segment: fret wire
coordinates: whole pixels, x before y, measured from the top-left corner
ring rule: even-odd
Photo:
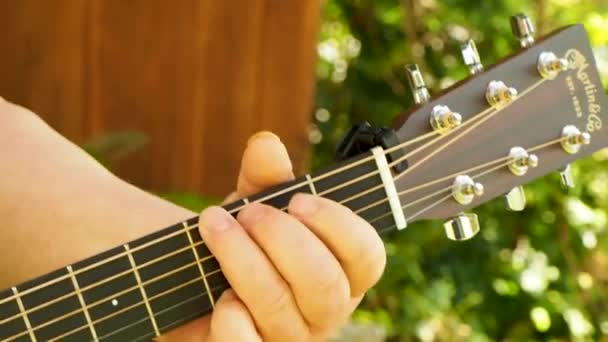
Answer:
[[[133,269],[133,273],[139,286],[141,294],[143,298],[153,326],[156,334],[156,336],[161,336],[152,310],[145,290],[140,277],[139,272],[136,268],[135,270],[136,265],[134,259],[127,243],[123,246],[128,253],[127,255]]]
[[[248,198],[242,198],[242,202],[243,201],[245,205],[249,204],[250,202]]]
[[[205,310],[200,310],[192,314],[187,316],[173,322],[162,327],[161,326],[161,330],[166,331],[164,330],[175,326],[176,326],[193,319],[202,315],[207,311]],[[139,337],[131,342],[136,342],[141,341],[145,339],[152,334],[149,333],[147,334]]]
[[[157,276],[141,283],[143,286],[148,285],[172,275],[190,267],[196,264],[196,261],[184,265],[178,268],[166,273]],[[101,299],[97,301],[86,306],[87,310],[109,301],[112,298],[122,295],[140,287],[138,284],[134,286],[112,294],[112,296]],[[82,309],[78,309],[59,317],[57,317],[38,326],[34,327],[33,331],[57,322],[74,315],[82,311]],[[219,269],[207,274],[208,276],[213,274],[220,269]],[[205,260],[211,259],[214,256],[208,256]],[[156,296],[152,296],[149,300],[152,300],[156,298]],[[190,284],[192,282],[188,282],[186,285]],[[178,289],[182,287],[176,288]]]
[[[132,269],[128,269],[126,270],[103,279],[97,282],[91,284],[81,289],[82,293],[92,289],[128,274],[132,273]],[[167,254],[162,257],[148,261],[140,265],[137,265],[135,269],[139,270],[156,263],[187,250],[191,248],[190,246],[186,246]],[[60,301],[74,295],[73,293],[69,293],[49,301],[27,310],[28,314],[44,308]],[[5,323],[13,318],[8,318],[0,322],[0,324]],[[200,261],[205,261],[213,257],[212,255],[204,258]],[[195,247],[205,243],[202,241],[195,243]],[[190,230],[185,232],[186,233],[193,230],[197,226],[192,226]],[[150,280],[143,283],[147,284]],[[74,272],[75,276],[78,272]],[[136,249],[132,249],[133,252]]]
[[[351,169],[367,161],[370,161],[372,157],[367,157],[346,166],[325,173],[314,178],[314,180],[321,180],[345,170]],[[131,249],[131,252],[135,252],[150,246],[164,241],[180,234],[185,231],[183,229],[148,242]],[[126,251],[118,254],[96,263],[94,263],[76,271],[75,272],[76,275],[85,272],[94,268],[115,260],[126,255],[127,255]],[[288,192],[296,189],[306,184],[306,182],[301,182],[259,199],[255,202],[262,202],[279,196]],[[42,284],[38,285],[23,292],[22,295],[28,294],[44,287],[49,286],[66,279],[69,275],[65,275],[54,279]],[[229,213],[234,213],[242,209],[244,205],[231,210]],[[8,298],[0,300],[1,305],[14,297],[8,297]],[[244,203],[249,203],[249,199],[243,199]],[[195,228],[196,224],[188,227],[190,229]]]
[[[93,325],[94,324],[100,323],[118,315],[146,303],[143,301],[136,303],[116,311],[112,313],[93,321]],[[175,291],[192,284],[197,281],[199,281],[202,279],[197,277],[176,287],[168,289],[149,298],[150,301]],[[50,340],[51,341],[56,341],[79,331],[85,328],[87,328],[83,326],[63,334]],[[213,275],[221,271],[221,268],[209,273],[208,275]],[[103,339],[104,335],[100,338]],[[219,286],[215,288],[214,289],[219,288]],[[141,321],[137,322],[140,323]]]
[[[27,329],[27,333],[29,334],[32,341],[36,342],[37,340],[33,330],[27,314],[26,313],[21,297],[16,287],[11,288],[17,302],[18,307],[22,314],[21,315],[24,321],[25,325]],[[10,338],[9,341],[11,340]]]
[[[305,176],[307,180],[308,184],[312,194],[315,195],[317,195],[317,191],[311,176],[310,174],[306,174]]]
[[[95,340],[99,340],[95,329],[92,323],[90,315],[83,297],[77,280],[75,276],[71,265],[66,267],[69,273],[74,287],[80,303],[82,307],[83,312],[87,322],[90,328],[91,333],[94,339]]]
[[[215,307],[215,301],[212,294],[211,293],[209,285],[207,279],[207,277],[203,269],[202,263],[197,250],[196,249],[193,239],[191,235],[193,230],[189,230],[187,234],[189,242],[190,242],[197,266],[202,277],[203,278],[204,286],[209,296],[209,299],[211,304],[214,309]]]
[[[77,275],[102,265],[106,264],[119,258],[127,255],[126,251],[118,254],[98,262],[94,263],[76,271],[75,270],[75,275]],[[155,244],[162,242],[178,235],[185,231],[182,229],[169,234],[162,237],[156,240],[153,240],[141,245],[140,245],[130,250],[133,252],[138,251]],[[48,286],[52,285],[68,278],[70,275],[63,275],[65,276],[58,277],[54,279],[21,292],[21,296],[23,296]],[[10,300],[14,297],[9,297],[4,299],[0,300],[0,305]],[[190,228],[194,228],[198,226],[197,225],[187,226]]]

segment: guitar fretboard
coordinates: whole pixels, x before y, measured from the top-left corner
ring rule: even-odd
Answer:
[[[93,340],[137,341],[147,340],[212,311],[215,301],[230,286],[221,271],[218,263],[203,242],[197,228],[198,217],[190,219],[17,286],[0,292],[0,341]],[[379,232],[394,226],[393,216],[385,215],[391,211],[375,160],[367,153],[356,158],[316,173],[302,177],[224,206],[234,215],[249,202],[259,201],[284,210],[293,195],[297,193],[317,194],[344,204],[373,224]]]

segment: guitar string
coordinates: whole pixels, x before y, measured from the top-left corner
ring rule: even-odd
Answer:
[[[500,112],[502,110],[496,110],[480,120],[475,123],[470,127],[459,135],[455,137],[447,143],[438,148],[430,153],[422,159],[418,161],[403,172],[399,174],[395,177],[395,181],[399,179],[411,172],[417,166],[435,155],[440,152],[448,146],[453,142],[484,122],[488,120]],[[526,89],[517,97],[503,108],[507,108],[517,101],[518,99],[522,98],[537,87],[545,82],[546,79],[543,78],[536,82],[531,86]]]
[[[130,305],[91,322],[91,324],[97,324],[144,304],[146,303],[142,301]],[[173,288],[170,288],[149,298],[150,301],[173,292],[202,280],[201,276],[190,280]],[[55,341],[64,338],[88,327],[88,325],[84,325],[64,333],[60,336],[54,337],[48,341]],[[190,298],[170,307],[159,311],[158,315],[171,310],[188,302],[194,300]],[[214,291],[221,288],[224,284],[219,284],[210,290]],[[204,292],[194,297],[194,298],[206,296],[208,292]],[[213,273],[217,273],[221,271],[221,269],[213,270]],[[148,316],[146,320],[151,318]],[[11,341],[10,339],[5,342]],[[103,336],[109,336],[107,334]],[[136,322],[140,323],[141,321]]]
[[[141,302],[135,303],[129,306],[111,314],[112,315],[105,316],[100,319],[92,321],[92,325],[108,319],[117,315],[121,313],[129,310],[137,306],[144,304],[142,300]],[[54,341],[63,338],[72,334],[78,331],[88,328],[88,325],[84,325],[76,329],[70,331],[58,337],[53,338],[49,341]],[[202,277],[197,277],[177,287],[171,291],[167,289],[163,294],[163,295],[177,290],[199,280],[202,280]],[[83,310],[78,309],[74,311],[65,315],[59,317],[54,320],[59,321],[79,312]],[[155,295],[149,299],[150,301],[158,297],[160,295]],[[40,326],[32,328],[34,331],[42,327]],[[139,286],[133,286],[130,290],[136,289]],[[214,273],[222,270],[218,269],[213,271]],[[199,294],[198,296],[206,295],[206,291],[205,293]],[[409,204],[404,206],[404,208],[408,208]],[[14,339],[12,338],[7,341],[8,342]],[[192,266],[196,263],[191,263]],[[15,338],[20,336],[14,336]],[[20,334],[27,333],[25,332]]]
[[[166,255],[159,259],[154,259],[147,262],[132,269],[126,270],[118,274],[114,275],[99,282],[90,285],[80,290],[83,292],[89,290],[122,276],[130,273],[134,270],[140,269],[156,262],[159,262],[174,255],[190,249],[190,246],[186,246]],[[67,298],[73,295],[73,293],[69,293],[30,309],[28,309],[20,315],[29,314]],[[190,231],[197,226],[188,226],[185,231],[179,230],[167,236],[166,240],[181,233]],[[320,193],[317,195],[322,196],[338,189],[332,188]],[[359,197],[362,194],[358,194],[353,196],[340,203],[345,203]],[[0,321],[0,324],[11,320],[19,316],[17,315]],[[369,176],[369,173],[356,179],[356,181]],[[143,248],[139,246],[136,248],[132,248],[132,252]],[[80,272],[74,272],[78,274],[87,270],[87,268],[83,268]],[[203,244],[203,242],[199,242],[193,246]],[[24,291],[21,296],[28,294]],[[238,210],[238,208],[231,211],[231,213]],[[110,259],[105,262],[111,261],[115,259]],[[340,189],[345,184],[341,184]],[[350,181],[347,185],[354,182]],[[120,256],[119,254],[116,258]]]
[[[440,204],[449,199],[453,195],[449,194],[439,200],[408,217],[409,221],[410,220]],[[491,173],[509,164],[504,162],[504,165],[499,165],[499,166],[483,172],[474,176],[473,178],[476,179]],[[562,139],[558,139],[539,145],[529,150],[531,151],[540,149],[562,141]],[[404,209],[413,204],[414,203],[410,203],[410,204],[403,206]],[[450,190],[451,186],[450,188],[444,189],[443,188],[443,192]],[[79,330],[86,328],[88,326],[84,326],[79,328]],[[204,296],[205,293],[197,295],[198,296]],[[372,222],[376,220],[377,219],[373,219]],[[148,318],[144,318],[145,321]],[[138,304],[141,305],[143,302]],[[138,322],[131,324],[133,325]],[[149,335],[149,333],[146,335],[145,336]],[[179,304],[183,304],[183,302]]]
[[[13,295],[0,299],[0,305],[17,298],[24,296],[40,289],[54,284],[63,280],[67,279],[71,276],[67,274],[43,283],[18,293],[18,295]],[[362,159],[315,177],[309,181],[315,182],[319,181],[344,171],[348,170],[365,163],[373,160],[374,156],[369,156]],[[272,199],[289,192],[297,189],[308,184],[309,180],[306,180],[256,200],[255,202],[263,202]],[[74,275],[78,275],[92,269],[127,255],[125,251],[96,263],[94,263],[83,268],[74,271]],[[135,252],[168,239],[184,232],[183,230],[180,230],[151,241],[131,249],[131,252]],[[394,147],[403,148],[431,137],[438,134],[435,130],[423,135],[399,144]],[[464,122],[461,126],[477,118],[474,116]],[[229,211],[232,213],[243,208],[244,205]],[[389,152],[384,151],[385,155]],[[373,174],[366,174],[370,176]],[[327,190],[334,190],[333,188]],[[177,224],[181,225],[181,222]]]
[[[466,122],[470,123],[474,121],[473,118],[478,118],[477,122],[473,123],[472,127],[468,127],[465,131],[461,133],[439,148],[433,151],[404,171],[398,174],[393,180],[397,180],[406,174],[411,172],[418,166],[438,153],[449,145],[494,116],[509,106],[521,97],[516,97],[512,102],[501,108],[496,110],[492,107],[489,108],[476,115]],[[396,160],[389,163],[389,167],[393,167],[417,153],[439,141],[441,139],[434,139],[422,145]],[[378,186],[368,189],[351,197],[340,203],[343,204],[365,195],[376,190],[381,189],[384,185],[378,185]],[[522,97],[537,87],[545,81],[545,79],[541,79],[519,94]],[[338,189],[350,185],[351,184],[364,178],[368,178],[370,174],[366,174],[352,180],[344,183],[338,187]],[[386,150],[384,154],[392,152],[392,148]],[[373,175],[372,176],[380,172],[377,171],[371,174]],[[330,193],[337,189],[330,189]],[[449,133],[456,131],[456,129],[448,132]],[[389,201],[388,199],[384,199],[383,202]],[[462,127],[462,125],[455,127],[457,128]],[[443,137],[447,136],[449,134],[445,134]],[[320,193],[321,196],[326,193]]]
[[[384,151],[385,155],[436,135],[440,135],[437,138],[396,160],[389,164],[391,167],[405,160],[415,153],[426,147],[459,130],[466,126],[480,117],[485,115],[495,109],[490,107],[476,114],[461,124],[445,134],[441,135],[436,131],[432,131],[420,136],[389,148]],[[373,160],[374,156],[370,156],[323,174],[311,179],[312,182],[321,180],[369,161]],[[22,297],[43,287],[51,285],[69,277],[69,275],[64,275],[21,292],[17,295],[10,296],[0,300],[0,305],[15,298],[18,296]],[[307,180],[287,188],[266,196],[255,201],[256,202],[263,202],[281,195],[306,185],[309,181]],[[175,235],[168,235],[131,249],[131,252],[135,252],[156,243],[161,242]],[[100,266],[95,263],[73,272],[77,275],[95,267]],[[106,263],[114,260],[127,254],[125,251],[100,262]],[[329,189],[320,195],[335,191],[352,183],[352,181],[346,185],[342,183],[340,186]],[[374,171],[360,177],[356,180],[374,175],[380,172]],[[229,212],[232,213],[243,208],[245,204]],[[541,79],[530,88],[534,88],[545,79]],[[509,106],[510,104],[497,110],[491,114],[495,114],[501,110]],[[513,102],[520,98],[517,96]],[[529,90],[527,88],[522,95]],[[176,233],[182,233],[181,231]]]
[[[394,161],[391,165],[395,164],[422,150],[424,148],[434,143],[441,139],[435,139],[430,142],[420,147],[404,156],[398,160]],[[482,123],[486,121],[490,117],[487,117],[475,124],[475,125],[459,135],[455,138],[450,141],[450,143],[459,138],[463,135],[467,133],[472,129],[478,126]],[[50,303],[46,303],[33,309],[29,309],[25,314],[36,310],[49,305],[64,298],[59,298]],[[474,121],[473,120],[490,112],[488,109],[481,113],[474,116],[470,119],[466,121],[470,123],[470,122]],[[368,189],[365,193],[361,193],[346,199],[342,203],[347,202],[359,197],[368,192],[373,191]],[[534,88],[544,80],[542,78],[541,80],[522,93],[522,95]],[[165,257],[169,257],[180,252],[185,250],[190,247],[185,247]],[[171,237],[182,233],[181,230],[169,235],[165,237],[167,239]],[[333,188],[319,194],[320,196],[336,190],[338,189]],[[92,265],[88,267],[80,270],[76,274],[86,271],[88,268],[92,268]],[[148,244],[146,244],[139,247],[132,250],[135,251],[144,248]],[[369,177],[369,173],[358,178],[354,180],[356,181],[362,178]],[[414,143],[423,139],[416,139],[418,140],[413,140],[405,143]],[[129,272],[127,271],[119,275],[115,275],[114,278],[118,277]],[[25,291],[20,294],[20,296],[24,296],[28,293]],[[352,182],[346,184],[342,184],[341,187],[351,184],[354,181],[350,181]],[[5,301],[12,299],[10,297],[0,302],[0,304]],[[0,323],[11,320],[15,318],[9,318],[11,319],[6,319],[1,322]],[[140,265],[140,267],[148,266],[149,262],[144,265]],[[499,112],[499,109],[491,114],[493,115]],[[389,149],[384,153],[389,153],[392,151]],[[103,282],[106,282],[112,280],[113,279],[107,279]],[[447,136],[448,134],[438,137],[441,138]],[[188,227],[187,231],[190,231],[192,227]],[[463,127],[464,123],[463,124],[455,128]],[[114,259],[106,260],[104,262],[108,262]],[[379,186],[374,189],[381,188],[383,186]],[[120,255],[113,257],[115,258],[120,257]],[[30,292],[36,289],[29,289]],[[42,284],[38,286],[43,286],[46,284]],[[419,161],[416,165],[420,165]],[[258,201],[262,201],[265,199],[261,199]],[[73,295],[69,294],[65,297]],[[449,131],[451,132],[456,131],[455,130]],[[394,149],[399,146],[395,146]],[[403,143],[399,145],[404,145]],[[238,210],[238,208],[233,210]],[[96,285],[101,285],[100,283]],[[492,108],[488,108],[491,110]],[[417,187],[422,188],[423,187]],[[412,169],[407,169],[410,170]],[[338,170],[333,170],[336,171]],[[322,177],[317,177],[320,178]],[[155,241],[150,241],[153,242]]]
[[[446,200],[451,198],[453,194],[449,194],[443,198],[438,201],[433,203],[408,217],[407,220],[411,220],[417,217],[427,211],[440,204]],[[530,153],[537,151],[544,148],[562,142],[568,138],[559,138],[536,146],[526,150]],[[511,163],[507,162],[492,169],[484,171],[479,174],[473,176],[472,179],[478,179],[483,176],[494,171],[509,165]],[[390,215],[390,212],[369,221],[372,223],[386,216]],[[396,227],[394,224],[383,229],[388,229]],[[446,191],[451,189],[451,187],[446,188],[442,190]],[[493,163],[489,162],[488,164]],[[457,175],[458,173],[453,174]]]
[[[41,325],[32,328],[34,331],[64,319],[75,314],[98,305],[124,293],[137,289],[139,286],[135,286],[128,289],[122,290],[119,294],[114,294],[110,297],[102,299],[85,307],[71,312],[56,318]],[[194,265],[199,261],[194,261],[175,270],[166,274],[150,279],[143,283],[142,285],[146,285],[164,278]],[[150,301],[168,293],[173,292],[204,278],[198,277],[176,287],[165,291],[149,298]],[[529,150],[531,151],[540,149],[564,140],[561,138],[537,146]],[[473,178],[477,178],[495,171],[509,164],[505,162],[505,164],[483,172],[473,177]],[[114,312],[111,317],[104,316],[104,320],[126,311],[135,306],[140,305],[145,302],[142,301],[131,306],[123,309],[119,312]],[[448,187],[425,197],[421,200],[425,200],[432,196],[436,196],[442,192],[449,191],[452,187]],[[421,201],[415,201],[401,207],[405,209],[420,202]],[[218,268],[205,276],[210,276],[222,270]],[[21,334],[13,336],[7,341],[10,341],[28,332],[22,332]],[[380,218],[385,216],[388,214],[385,214],[373,219],[369,222],[375,222]],[[424,209],[421,211],[425,211],[440,203],[437,202],[431,206]],[[407,219],[411,219],[421,213],[418,212]],[[79,330],[88,327],[88,324],[79,328]],[[212,258],[214,256],[209,256],[204,259]],[[101,320],[97,320],[92,323],[97,323]],[[483,165],[487,165],[492,162],[488,162]],[[504,158],[500,158],[499,160],[504,160]],[[207,294],[206,292],[201,295]],[[497,161],[491,161],[495,163]]]
[[[402,196],[436,184],[453,178],[459,175],[468,173],[511,159],[507,156],[502,158],[491,161],[462,171],[456,172],[450,175],[407,189],[397,193],[400,197]],[[564,141],[567,138],[560,138],[535,146],[526,150],[528,154],[548,146]],[[356,213],[360,213],[371,208],[388,201],[386,197],[385,199],[379,200],[363,208],[357,210]],[[495,167],[498,169],[508,166],[511,162],[510,161]],[[389,212],[382,217],[389,215]],[[413,201],[415,202],[420,201],[419,200]],[[428,195],[423,198],[429,197]],[[413,203],[412,201],[407,204]]]

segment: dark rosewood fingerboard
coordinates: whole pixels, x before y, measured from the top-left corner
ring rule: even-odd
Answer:
[[[148,340],[175,327],[212,311],[214,302],[229,285],[216,260],[202,241],[197,229],[198,218],[195,217],[38,278],[15,287],[18,297],[9,289],[0,293],[0,341],[44,341],[58,339],[65,341],[80,341],[101,340],[105,341]],[[239,210],[249,202],[259,201],[284,210],[295,193],[315,193],[344,204],[355,211],[368,207],[359,213],[380,231],[394,224],[387,201],[371,207],[373,203],[386,199],[385,191],[373,158],[347,169],[341,168],[371,155],[367,154],[305,177],[277,186],[243,200],[226,205],[226,209],[236,216]],[[385,214],[381,220],[372,220]],[[2,303],[3,298],[10,299]]]

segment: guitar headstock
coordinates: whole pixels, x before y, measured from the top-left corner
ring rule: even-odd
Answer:
[[[484,70],[472,41],[463,47],[463,55],[472,75],[436,96],[429,98],[417,68],[409,66],[410,82],[414,89],[417,106],[397,120],[394,127],[403,145],[409,168],[394,177],[408,222],[424,219],[452,219],[446,223],[447,235],[456,240],[470,238],[479,229],[475,216],[461,212],[506,194],[512,210],[521,210],[526,200],[520,186],[551,172],[564,170],[572,162],[608,145],[608,136],[602,126],[603,119],[608,120],[608,104],[597,70],[587,34],[582,25],[568,26],[534,42],[531,23],[525,16],[519,15],[513,18],[513,28],[522,45],[522,50]],[[567,186],[571,186],[569,175],[565,170],[562,177]]]

